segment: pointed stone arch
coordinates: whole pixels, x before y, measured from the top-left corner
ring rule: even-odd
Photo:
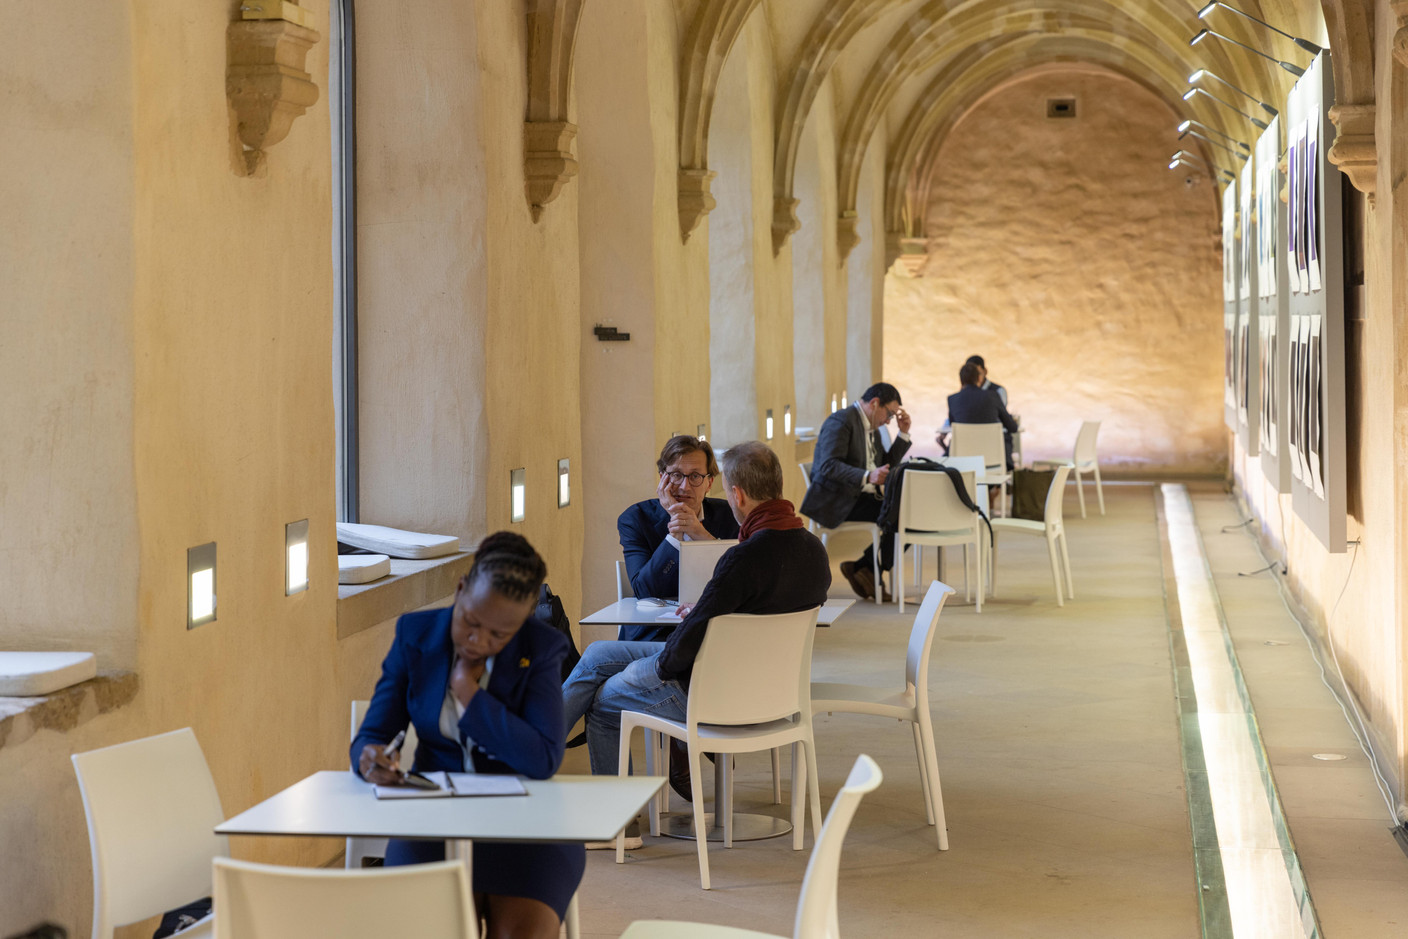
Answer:
[[[578,167],[575,152],[576,127],[569,119],[573,59],[577,33],[584,0],[527,0],[527,110],[524,133],[525,192],[533,220],[538,221],[545,206],[557,198],[568,181],[576,175]]]
[[[714,175],[708,168],[708,131],[714,98],[723,64],[749,16],[763,0],[715,0],[700,5],[692,22],[682,50],[680,92],[680,127],[678,203],[682,241],[685,241],[716,203],[710,192],[710,184]]]

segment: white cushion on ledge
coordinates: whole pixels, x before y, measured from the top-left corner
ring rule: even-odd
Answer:
[[[43,696],[93,678],[97,674],[95,654],[88,652],[0,652],[0,696]]]
[[[382,554],[369,554],[367,555],[339,555],[339,584],[361,584],[368,583],[390,574],[391,569],[389,556]]]
[[[370,551],[396,558],[417,559],[427,559],[459,552],[459,538],[452,536],[411,532],[377,525],[346,523],[337,523],[337,537],[339,542]]]

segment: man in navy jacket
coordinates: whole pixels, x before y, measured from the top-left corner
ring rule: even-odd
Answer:
[[[657,461],[658,480],[656,498],[630,505],[618,518],[618,532],[632,589],[636,597],[672,598],[678,596],[679,568],[679,543],[684,540],[737,539],[739,526],[726,500],[704,497],[719,471],[709,443],[689,435],[679,435],[667,441]],[[628,641],[664,641],[673,630],[671,624],[623,626],[618,638]]]
[[[980,424],[1001,423],[1004,428],[1007,468],[1013,468],[1011,434],[1016,433],[1018,429],[1017,421],[1010,415],[997,392],[982,387],[983,371],[978,365],[968,361],[960,370],[960,380],[962,384],[960,391],[948,397],[950,423]]]

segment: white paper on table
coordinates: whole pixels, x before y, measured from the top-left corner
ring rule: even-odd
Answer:
[[[448,773],[449,782],[455,796],[504,796],[527,795],[527,791],[521,779],[515,775],[467,773]]]
[[[677,623],[682,622],[682,617],[677,614],[673,609],[657,615],[656,620],[660,622],[670,622]]]

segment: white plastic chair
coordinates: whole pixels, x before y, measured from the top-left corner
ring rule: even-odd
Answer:
[[[932,581],[916,616],[908,641],[905,662],[905,686],[898,690],[851,684],[812,682],[811,693],[813,714],[840,712],[872,715],[909,722],[912,727],[928,824],[937,826],[939,851],[949,849],[929,704],[928,683],[929,659],[940,614],[948,596],[955,592],[953,588],[939,581]]]
[[[984,484],[1000,486],[1000,514],[1007,515],[1008,495],[1011,475],[1007,470],[1007,461],[1003,426],[999,423],[981,424],[953,423],[952,428],[952,439],[950,445],[950,456],[983,456],[986,466]]]
[[[946,472],[910,469],[904,475],[894,549],[896,557],[902,557],[906,544],[916,545],[916,564],[921,563],[917,553],[925,546],[964,545],[965,600],[973,598],[968,577],[969,567],[967,545],[972,544],[975,550],[976,611],[981,612],[984,590],[987,539],[981,515],[963,504]],[[960,472],[963,483],[971,501],[976,496],[973,472]],[[896,577],[896,597],[900,612],[904,612],[905,594],[901,577]]]
[[[228,840],[213,831],[225,818],[210,770],[191,728],[183,729],[72,756],[87,819],[91,847],[94,889],[92,937],[110,939],[116,927],[138,922],[211,895],[211,859],[229,857]],[[212,916],[181,933],[191,937],[211,935]]]
[[[628,575],[626,565],[624,560],[618,559],[615,563],[616,577],[617,597],[618,601],[635,596]]]
[[[1081,518],[1086,518],[1086,507],[1083,492],[1083,473],[1092,471],[1101,516],[1105,514],[1102,485],[1098,461],[1097,439],[1101,421],[1085,421],[1080,428],[1073,451],[1073,456],[1070,462],[1076,479]],[[1033,468],[1052,468],[1066,464],[1066,461],[1056,460],[1052,461],[1034,461]]]
[[[883,586],[880,569],[880,546],[881,530],[878,523],[858,521],[846,521],[833,528],[827,528],[809,518],[809,531],[818,535],[824,546],[828,544],[829,534],[851,531],[866,531],[870,534],[872,542],[872,559],[875,588],[874,603],[881,604],[883,600]],[[810,489],[811,462],[798,463],[806,486]]]
[[[348,837],[345,844],[345,869],[362,869],[364,858],[384,858],[388,839]],[[407,770],[413,765],[418,739],[413,725],[408,725],[405,739],[399,752],[398,764]],[[349,742],[356,738],[370,702],[364,699],[351,701],[351,721]]]
[[[821,816],[810,700],[811,657],[818,608],[770,616],[734,614],[711,619],[692,671],[685,722],[636,711],[622,711],[618,771],[621,776],[629,775],[631,738],[636,727],[647,730],[646,750],[660,752],[659,736],[685,740],[689,756],[694,821],[702,888],[710,889],[702,779],[699,763],[702,753],[727,754],[768,750],[799,743],[803,752],[793,749],[792,786],[793,850],[803,849],[804,807],[809,795],[814,833],[820,829]],[[731,759],[717,757],[715,809],[724,829],[724,846],[732,847]],[[648,803],[651,834],[659,832],[655,802]],[[617,837],[617,863],[624,863],[624,834]]]
[[[1064,464],[1057,467],[1045,500],[1043,521],[1014,518],[992,519],[993,541],[993,565],[995,582],[996,554],[998,536],[1004,532],[1042,536],[1046,538],[1058,606],[1064,606],[1062,576],[1064,572],[1065,595],[1070,599],[1074,597],[1067,543],[1063,522],[1063,497],[1067,478],[1072,469],[1071,464]]]
[[[843,842],[862,798],[876,789],[883,779],[882,772],[870,756],[862,754],[856,760],[844,785],[833,801],[810,858],[799,895],[792,939],[839,939],[838,901],[839,864]],[[630,924],[620,939],[777,939],[770,934],[724,926],[674,921],[637,921]]]
[[[384,939],[389,936],[411,936],[428,939],[478,939],[478,920],[472,901],[467,869],[460,860],[354,871],[274,866],[219,858],[213,863],[216,934],[233,939],[304,939],[321,936],[349,939]]]

